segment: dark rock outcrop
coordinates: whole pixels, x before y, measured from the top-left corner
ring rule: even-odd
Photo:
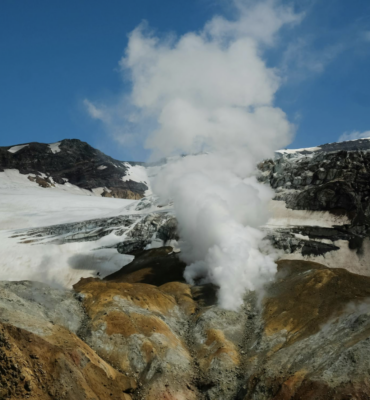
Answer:
[[[262,172],[260,180],[271,185],[271,187],[277,190],[277,199],[285,200],[289,208],[304,210],[321,211],[329,211],[333,213],[343,213],[349,215],[357,225],[363,222],[368,223],[370,187],[370,140],[363,140],[361,150],[356,150],[356,146],[350,150],[343,150],[348,142],[320,146],[321,150],[308,153],[300,152],[289,154],[280,154],[273,160],[268,160],[259,164],[259,168]]]
[[[365,139],[346,142],[329,144],[320,146],[309,151],[304,150],[283,154],[277,153],[275,160],[266,160],[258,165],[261,172],[260,181],[268,184],[276,190],[275,200],[284,201],[287,207],[294,210],[327,211],[337,216],[342,216],[349,219],[349,223],[321,232],[320,239],[336,240],[340,239],[347,240],[352,243],[361,241],[370,235],[370,140]],[[311,239],[315,239],[315,235],[309,227],[299,227],[300,232]]]
[[[131,215],[120,215],[113,217],[89,220],[78,222],[55,225],[19,231],[14,233],[12,237],[17,238],[23,243],[37,243],[46,239],[48,243],[60,244],[76,242],[95,241],[113,232],[117,236],[121,236],[125,233],[136,223],[144,217],[139,214]],[[143,238],[137,238],[137,243],[142,243]],[[150,240],[145,240],[144,248]]]
[[[37,177],[41,186],[46,187],[54,182],[62,185],[68,182],[83,189],[106,188],[101,195],[109,197],[136,199],[141,199],[148,187],[143,183],[130,180],[126,181],[121,180],[127,173],[127,165],[106,155],[88,144],[76,139],[65,139],[60,142],[57,152],[53,151],[49,144],[31,142],[15,152],[8,151],[14,146],[0,147],[0,171],[7,169],[18,169],[21,174],[34,174],[39,177],[40,173],[46,174],[46,178]],[[141,163],[128,163],[132,165]]]
[[[165,212],[153,212],[146,215],[144,214],[140,220],[135,224],[132,227],[127,233],[125,237],[125,240],[118,244],[117,247],[118,252],[124,254],[130,254],[136,251],[144,249],[154,241],[158,241],[160,245],[166,245],[167,242],[176,238],[178,239],[177,232],[177,224],[173,215]]]
[[[171,247],[160,247],[149,251],[141,250],[131,253],[136,256],[133,261],[118,271],[104,278],[104,279],[108,281],[136,283],[144,283],[159,286],[168,282],[176,281],[186,283],[183,274],[187,264],[181,261]]]

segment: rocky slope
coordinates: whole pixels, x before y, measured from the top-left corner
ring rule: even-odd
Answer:
[[[239,312],[225,311],[215,305],[215,288],[208,285],[191,287],[182,281],[183,265],[169,247],[140,252],[133,263],[119,273],[104,280],[90,278],[79,281],[72,292],[54,289],[34,282],[1,282],[0,287],[0,344],[1,398],[64,399],[160,399],[177,400],[190,399],[261,400],[370,398],[370,316],[369,312],[370,278],[362,277],[341,269],[330,269],[318,264],[302,261],[280,261],[277,279],[267,287],[263,299],[254,293],[246,294],[244,306]]]
[[[123,162],[113,159],[86,143],[76,139],[66,139],[57,143],[51,144],[38,143],[34,142],[22,145],[4,147],[0,147],[0,172],[9,169],[17,169],[22,174],[27,175],[29,180],[42,187],[49,188],[56,184],[63,185],[67,182],[80,188],[92,191],[95,188],[99,194],[105,197],[111,197],[133,199],[141,199],[148,188],[146,183],[126,178],[131,167],[140,164]]]
[[[317,212],[317,221],[305,226],[301,225],[280,227],[269,234],[275,245],[288,253],[300,254],[304,257],[311,257],[323,256],[319,261],[324,262],[325,255],[333,258],[333,254],[337,251],[338,255],[328,266],[335,265],[340,258],[348,260],[348,255],[357,260],[354,271],[370,275],[370,265],[367,261],[370,229],[370,139],[362,139],[353,141],[329,144],[310,149],[290,150],[278,152],[274,160],[266,160],[258,165],[262,173],[260,180],[276,190],[275,200],[284,204],[286,208],[293,210],[305,210],[310,212],[306,218],[314,217]],[[333,217],[337,217],[337,223],[327,226],[320,224],[320,219],[324,213],[330,213]],[[338,266],[346,267],[342,263]]]

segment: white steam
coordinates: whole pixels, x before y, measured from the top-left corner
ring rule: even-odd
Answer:
[[[276,33],[283,25],[297,23],[301,18],[289,8],[279,5],[277,1],[237,1],[233,3],[240,17],[232,21],[217,16],[208,22],[201,32],[190,32],[179,38],[159,39],[142,24],[131,33],[126,53],[120,64],[125,75],[130,74],[132,82],[131,104],[142,118],[156,121],[158,127],[147,137],[146,146],[152,150],[155,157],[179,155],[183,153],[196,155],[181,157],[166,167],[153,183],[154,192],[164,198],[173,200],[182,240],[182,257],[189,264],[184,275],[190,283],[199,278],[219,286],[219,305],[225,308],[234,309],[240,307],[245,290],[257,290],[276,273],[275,255],[271,246],[263,240],[263,234],[258,228],[268,220],[267,204],[273,193],[256,180],[256,164],[263,159],[272,156],[275,149],[284,147],[291,141],[293,130],[283,111],[273,105],[274,95],[281,82],[275,69],[267,67],[262,57],[264,47],[273,45]]]
[[[165,197],[173,198],[176,215],[179,222],[182,252],[181,256],[188,265],[185,272],[185,279],[192,284],[196,278],[202,278],[202,282],[211,282],[220,287],[218,294],[219,304],[226,309],[235,309],[241,304],[245,290],[256,290],[274,276],[276,269],[274,261],[275,255],[271,246],[263,240],[263,233],[257,228],[267,220],[267,204],[272,194],[268,187],[258,183],[254,175],[254,167],[246,150],[244,154],[245,160],[239,152],[224,153],[218,151],[213,153],[185,157],[169,164],[154,182],[155,192]]]

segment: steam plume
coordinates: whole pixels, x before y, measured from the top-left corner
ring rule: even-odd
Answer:
[[[223,308],[234,309],[240,307],[245,290],[257,290],[276,273],[274,250],[263,239],[263,235],[259,228],[267,219],[267,204],[273,193],[256,180],[256,163],[272,155],[275,149],[284,147],[291,141],[293,130],[283,111],[273,105],[274,95],[281,83],[276,70],[267,67],[262,58],[262,50],[267,46],[273,45],[276,33],[283,25],[296,23],[301,19],[290,8],[279,5],[276,1],[253,2],[235,0],[234,4],[239,16],[235,21],[216,16],[199,32],[190,32],[179,38],[158,39],[143,23],[131,33],[125,57],[120,62],[125,75],[130,74],[132,81],[131,103],[143,118],[150,118],[157,122],[157,128],[147,137],[146,146],[152,150],[154,157],[178,155],[184,153],[193,155],[177,159],[166,167],[165,171],[153,182],[154,191],[159,195],[173,200],[182,240],[182,257],[189,265],[184,274],[189,283],[200,277],[219,286],[219,303]]]

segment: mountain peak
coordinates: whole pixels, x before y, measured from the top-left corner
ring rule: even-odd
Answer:
[[[17,169],[22,174],[35,178],[40,177],[37,182],[45,188],[56,183],[60,185],[68,183],[87,190],[99,189],[101,196],[136,199],[142,198],[148,187],[144,182],[137,182],[127,178],[130,168],[138,164],[119,161],[94,148],[87,143],[77,139],[64,139],[60,141],[49,144],[36,142],[0,147],[0,172],[9,169]]]

